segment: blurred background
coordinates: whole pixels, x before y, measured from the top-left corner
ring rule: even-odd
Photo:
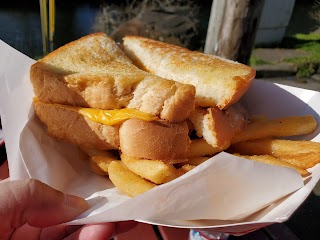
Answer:
[[[52,40],[48,49],[44,52],[44,47],[42,27],[40,5],[44,3],[49,10],[48,0],[12,0],[0,2],[0,39],[31,58],[38,59],[44,56],[47,52],[90,33],[102,31],[120,42],[122,37],[127,34],[136,35],[141,35],[179,45],[195,50],[224,56],[253,66],[257,71],[257,78],[299,87],[320,91],[320,0],[267,0],[245,1],[250,3],[247,7],[250,13],[241,26],[232,24],[237,23],[235,10],[232,6],[232,1],[213,0],[138,0],[134,1],[124,0],[103,1],[99,0],[76,0],[70,1],[54,0],[54,20],[52,32]],[[317,233],[320,225],[320,189],[318,185],[312,193],[290,220],[281,226],[282,236],[272,236],[272,231],[265,230],[267,238],[262,239],[318,239]],[[238,44],[229,49],[223,48],[221,42],[234,38]],[[240,239],[258,239],[249,235]],[[232,31],[228,33],[226,29],[231,26]],[[50,31],[45,34],[49,39]],[[234,54],[228,56],[228,51]],[[229,239],[238,239],[234,237]]]
[[[0,2],[0,39],[32,58],[37,59],[44,56],[41,27],[40,3],[53,1],[55,8],[54,29],[51,50],[92,32],[103,31],[118,41],[126,34],[140,35],[184,46],[190,49],[216,54],[254,66],[258,71],[257,76],[266,78],[296,76],[300,78],[309,78],[318,72],[320,55],[320,13],[320,5],[319,0],[269,0],[247,1],[249,6],[245,6],[252,14],[240,25],[229,25],[238,16],[233,16],[235,9],[230,6],[231,1],[221,7],[221,0],[138,0],[134,1],[126,0],[76,0],[72,1],[52,0],[13,0]],[[240,47],[233,46],[229,51],[239,55],[249,55],[244,57],[223,55],[229,49],[213,49],[218,46],[223,47],[221,43],[226,42],[223,34],[234,38],[238,36]],[[224,12],[226,16],[219,17],[223,23],[218,24],[216,12]],[[220,39],[213,39],[217,30],[221,32]],[[232,32],[221,33],[226,28],[231,26]],[[212,7],[213,2],[217,3],[214,10]],[[308,82],[308,79],[298,82],[297,83]],[[320,81],[319,76],[315,75],[315,79]],[[311,83],[311,88],[318,87]],[[241,40],[241,33],[244,37]]]

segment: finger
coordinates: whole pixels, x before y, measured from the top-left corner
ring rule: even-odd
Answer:
[[[39,228],[31,226],[27,224],[24,224],[23,226],[15,230],[13,234],[11,235],[10,240],[19,240],[24,239],[33,240],[31,239],[39,240],[37,239],[44,240],[59,240],[63,239],[68,236],[80,229],[83,225],[62,225],[62,224],[46,228]]]
[[[97,240],[104,240],[112,238],[114,233],[115,227],[115,223],[102,223],[100,224],[85,225],[80,229],[66,238],[64,239],[67,240],[88,240],[92,239]]]
[[[124,222],[106,223],[88,225],[84,226],[76,232],[69,236],[66,240],[76,240],[74,239],[81,240],[91,239],[100,240],[111,239],[111,238],[128,231],[135,227],[137,224],[137,222],[131,221],[122,221]]]
[[[137,226],[138,222],[132,221],[124,221],[122,222],[117,222],[115,225],[114,237],[118,235],[126,232]]]
[[[1,201],[0,208],[0,219],[6,219],[0,226],[0,234],[13,232],[11,230],[17,228],[27,223],[32,226],[39,227],[46,227],[69,221],[81,213],[88,209],[88,205],[86,201],[79,197],[68,195],[54,189],[39,181],[30,179],[23,181],[16,181],[1,183],[0,188],[0,197]]]
[[[54,240],[58,240],[63,239],[67,237],[78,230],[83,226],[81,225],[65,225],[61,224],[61,225],[52,226],[52,227],[43,228],[40,235],[40,240],[48,240],[46,239]]]
[[[15,230],[12,235],[11,234],[10,240],[15,240],[28,239],[32,240],[33,239],[39,239],[40,234],[41,232],[41,228],[39,228],[33,227],[27,224],[24,224],[23,226]]]

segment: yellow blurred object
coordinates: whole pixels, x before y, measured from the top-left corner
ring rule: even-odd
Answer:
[[[55,29],[55,0],[39,0],[40,10],[41,23],[42,37],[43,50],[43,54],[46,55],[50,52],[53,51],[53,41]]]

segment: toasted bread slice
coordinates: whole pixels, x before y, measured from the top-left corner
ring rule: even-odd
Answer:
[[[190,111],[194,108],[195,90],[194,86],[178,83],[152,75],[137,68],[116,44],[114,41],[102,33],[97,33],[86,36],[59,48],[31,66],[30,77],[33,87],[35,95],[41,102],[50,103],[57,103],[66,105],[104,109],[116,109],[123,108],[128,106],[157,115],[166,120],[176,122],[185,120],[189,115]],[[147,90],[152,88],[152,94],[147,94]],[[158,87],[153,87],[156,81]]]
[[[35,100],[33,106],[34,104],[35,113],[39,118],[47,127],[47,131],[49,135],[58,139],[87,148],[93,148],[103,150],[118,149],[120,145],[119,134],[119,125],[107,126],[90,120],[78,113],[77,108],[58,104],[51,104],[45,103]]]
[[[217,148],[221,150],[225,150],[229,147],[234,136],[243,130],[247,125],[247,115],[243,108],[238,105],[235,105],[226,110],[221,110],[216,107],[212,108],[197,108],[190,114],[190,119],[194,126],[196,133],[199,137],[203,137],[212,147]]]
[[[174,163],[186,161],[188,150],[190,143],[190,139],[188,135],[189,131],[186,121],[177,123],[171,123],[163,120],[148,122],[137,119],[129,119],[122,124],[120,128],[120,148],[122,153],[130,157],[147,159],[152,160],[161,160],[167,163]]]
[[[190,51],[184,48],[161,42],[137,36],[126,36],[123,42],[125,52],[138,67],[161,77],[196,86],[196,105],[204,107],[213,107],[217,106],[220,109],[224,109],[238,101],[250,86],[252,81],[255,76],[255,70],[251,67],[215,56],[198,52]]]
[[[130,108],[134,108],[144,112],[150,113],[158,116],[162,119],[167,120],[171,122],[181,122],[187,119],[192,111],[195,107],[195,89],[190,85],[182,84],[178,82],[168,80],[164,80],[155,76],[148,75],[144,80],[139,83],[133,93],[134,95],[127,107]]]

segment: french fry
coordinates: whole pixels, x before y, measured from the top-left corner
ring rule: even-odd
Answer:
[[[107,175],[108,173],[108,167],[111,161],[118,160],[117,156],[115,156],[112,152],[108,151],[106,151],[90,148],[81,147],[81,149],[84,153],[88,155],[90,160],[90,167],[92,171],[100,175]]]
[[[83,147],[79,148],[86,154],[91,157],[96,156],[100,156],[114,158],[116,157],[111,152],[102,150],[100,150],[92,148]]]
[[[302,177],[306,177],[307,176],[311,174],[306,170],[295,166],[286,162],[282,161],[275,157],[270,155],[240,155],[234,154],[237,156],[251,160],[268,164],[284,167],[290,168],[294,169],[300,173]]]
[[[195,166],[197,166],[206,161],[210,158],[208,157],[194,157],[189,159],[187,159],[189,160],[182,164],[187,164]]]
[[[306,116],[292,116],[284,117],[272,120],[267,120],[255,121],[249,124],[243,131],[238,134],[232,139],[232,143],[236,143],[250,140],[257,139],[277,137],[294,136],[308,134],[312,133],[317,127],[317,123],[313,116],[308,115]]]
[[[283,156],[279,157],[280,160],[291,164],[298,167],[305,169],[311,168],[315,166],[316,164],[320,163],[320,153],[303,153],[305,154],[291,155]]]
[[[189,147],[188,154],[187,154],[189,159],[192,158],[196,157],[212,155],[216,153],[221,151],[221,149],[216,147],[214,147],[212,146],[203,139],[193,139]]]
[[[167,164],[159,160],[150,160],[130,157],[123,154],[121,156],[121,161],[125,164],[127,168],[136,174],[154,183],[159,184],[165,183],[170,181],[178,177],[178,175],[175,168],[172,164]]]
[[[93,162],[95,161],[90,160],[90,163],[89,161],[91,171],[99,175],[104,176],[108,174],[104,171],[102,170],[101,169],[100,167],[98,167],[97,163]]]
[[[97,167],[98,167],[107,174],[108,174],[108,170],[109,166],[112,161],[119,161],[113,157],[113,158],[102,156],[92,156],[91,161],[96,163]]]
[[[109,173],[109,178],[114,185],[122,192],[128,195],[129,196],[133,197],[143,193],[151,189],[157,185],[142,178],[131,171],[120,161],[112,161],[110,164],[108,169]]]
[[[181,176],[186,173],[190,171],[191,170],[196,167],[195,165],[185,164],[184,165],[177,169],[178,175]]]
[[[295,169],[303,177],[311,175],[307,170],[320,162],[320,143],[309,141],[303,141],[276,139],[272,139],[272,137],[278,137],[300,135],[310,133],[315,130],[317,124],[312,116],[293,116],[273,120],[257,119],[250,123],[248,127],[234,138],[231,147],[227,150],[235,155],[251,160],[268,164]],[[100,175],[109,175],[109,178],[118,189],[127,195],[133,197],[151,189],[159,184],[168,182],[186,173],[210,158],[211,156],[223,150],[212,146],[203,139],[193,139],[188,150],[188,159],[184,159],[170,163],[165,163],[159,160],[150,160],[130,157],[122,154],[120,162],[111,152],[92,149],[84,149],[85,153],[90,156],[90,167],[92,171]],[[177,168],[173,167],[174,162]]]
[[[310,153],[320,153],[320,143],[316,142],[301,140],[294,140],[272,139],[260,139],[262,140],[257,140],[244,142],[240,142],[232,145],[229,151],[245,155],[265,155],[263,154],[272,155],[277,157],[281,157],[291,155],[296,155]]]
[[[180,167],[176,170],[178,171],[178,175],[180,176],[191,170],[195,167],[208,160],[210,158],[208,157],[193,157],[195,158],[191,158],[187,161],[183,163],[179,163],[175,166]]]

